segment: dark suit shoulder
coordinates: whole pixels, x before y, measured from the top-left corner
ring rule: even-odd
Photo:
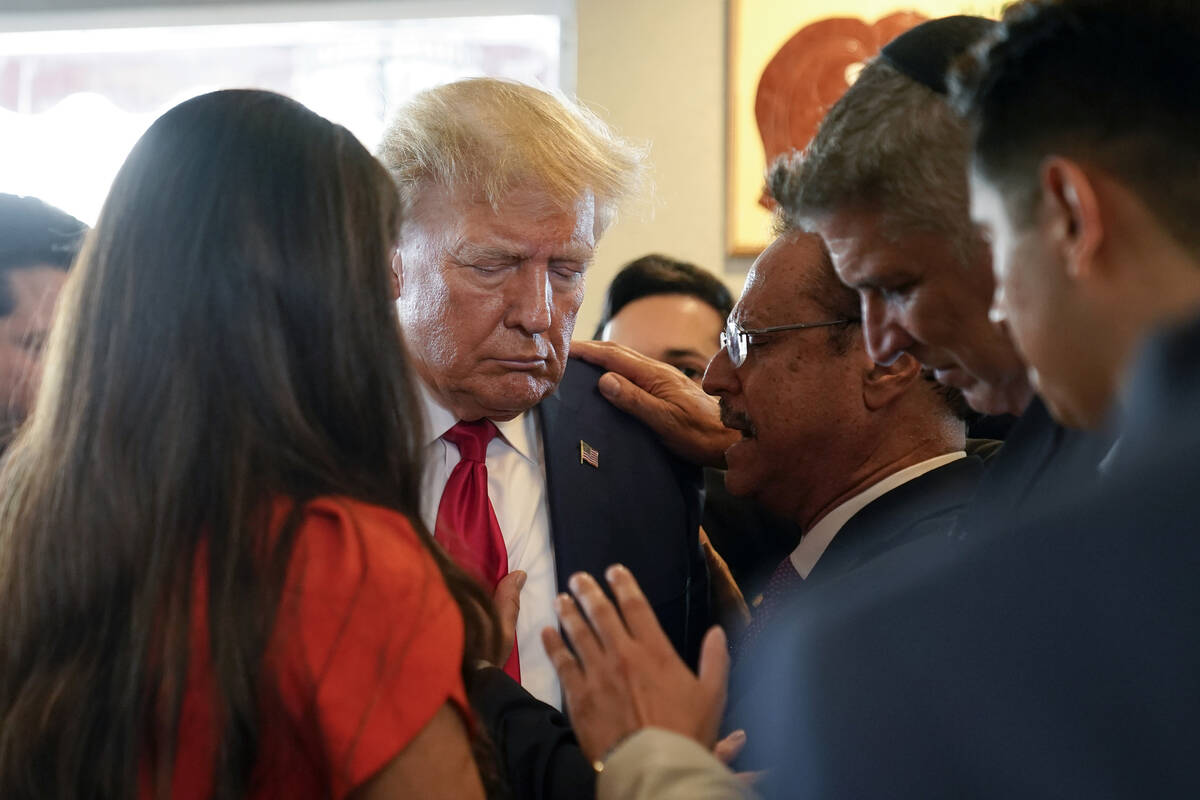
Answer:
[[[599,378],[607,371],[602,368],[577,358],[569,358],[562,379],[558,385],[555,394],[568,403],[583,402],[594,392],[598,395],[596,388]]]
[[[960,515],[972,496],[985,469],[982,461],[976,456],[966,456],[932,469],[880,496],[848,520],[817,563],[810,577],[816,585],[854,570],[888,552],[927,536],[947,537],[956,527]]]
[[[669,637],[688,661],[695,661],[701,635],[708,625],[707,574],[698,542],[702,484],[702,470],[675,457],[646,425],[609,403],[598,391],[597,383],[604,370],[572,358],[555,393],[539,405],[546,470],[548,505],[560,588],[576,570],[599,575],[612,563],[623,563],[637,576]]]
[[[987,462],[987,468],[969,505],[964,511],[961,530],[968,534],[991,527],[998,520],[1012,524],[1029,517],[1029,509],[1046,508],[1056,503],[1067,486],[1089,487],[1098,479],[1100,463],[1112,447],[1113,435],[1068,429],[1056,422],[1043,402],[1036,397],[1011,432],[1003,445]]]
[[[1177,449],[1195,449],[1200,443],[1200,425],[1196,421],[1195,411],[1200,400],[1200,371],[1197,367],[1197,356],[1200,352],[1200,316],[1185,324],[1160,331],[1147,341],[1135,362],[1127,406],[1122,417],[1122,440],[1117,460],[1133,464],[1156,457],[1159,452]]]

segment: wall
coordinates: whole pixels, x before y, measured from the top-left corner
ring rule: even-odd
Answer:
[[[598,318],[604,288],[620,266],[633,258],[655,251],[688,260],[724,276],[735,291],[740,291],[746,260],[726,259],[724,247],[724,209],[726,73],[725,51],[727,12],[725,0],[578,0],[578,96],[625,136],[650,143],[654,194],[648,208],[632,208],[602,240],[588,283],[588,292],[578,329],[589,334]]]

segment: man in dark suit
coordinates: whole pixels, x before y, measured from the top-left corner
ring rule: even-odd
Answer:
[[[956,396],[924,378],[917,360],[904,355],[885,367],[874,362],[863,347],[856,295],[837,280],[820,238],[795,229],[785,230],[755,262],[723,335],[725,346],[708,364],[702,388],[719,399],[720,419],[739,436],[724,452],[727,488],[733,495],[746,496],[794,521],[805,534],[769,580],[751,626],[751,637],[781,598],[856,567],[884,551],[924,534],[946,531],[982,469],[979,460],[965,457],[965,431]],[[879,519],[878,510],[886,505],[901,514],[894,525]]]
[[[885,367],[874,362],[864,349],[856,294],[838,281],[820,238],[793,228],[784,231],[756,261],[723,335],[724,347],[709,364],[702,386],[718,399],[719,418],[734,435],[720,455],[730,493],[751,498],[794,521],[805,533],[799,544],[775,569],[752,621],[747,640],[754,638],[781,601],[855,569],[891,549],[923,536],[949,533],[983,469],[980,459],[966,454],[961,398],[924,377],[917,360],[904,354]],[[610,345],[575,345],[582,357],[641,372],[640,377],[664,387],[687,385],[662,366]]]
[[[708,365],[703,389],[719,398],[721,419],[740,436],[725,452],[727,488],[793,520],[805,535],[773,572],[745,636],[735,642],[738,671],[753,665],[755,648],[782,606],[800,596],[820,606],[818,587],[865,565],[889,551],[928,536],[949,547],[947,537],[983,471],[982,461],[965,453],[965,430],[960,397],[924,377],[917,360],[904,354],[885,367],[873,361],[863,345],[856,294],[838,281],[820,238],[793,228],[784,231],[754,263],[724,335],[726,346]],[[753,721],[735,710],[730,718],[754,737]]]
[[[596,243],[642,174],[641,153],[571,104],[540,90],[507,81],[472,78],[422,92],[402,106],[386,132],[380,155],[398,184],[405,214],[393,263],[400,322],[423,399],[426,465],[422,509],[425,523],[453,558],[493,589],[511,647],[492,672],[481,673],[470,690],[519,795],[533,796],[562,779],[563,793],[591,791],[591,767],[567,777],[547,771],[546,759],[572,741],[557,710],[563,704],[558,680],[539,639],[540,628],[554,623],[554,600],[573,571],[596,571],[617,560],[637,567],[679,655],[693,663],[709,620],[707,574],[699,544],[700,472],[671,457],[644,426],[611,408],[595,391],[597,372],[582,363],[567,368],[567,351]]]

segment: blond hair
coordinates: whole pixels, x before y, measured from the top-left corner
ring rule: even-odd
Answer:
[[[410,211],[422,186],[431,183],[453,190],[470,189],[498,209],[505,194],[516,187],[533,184],[557,204],[568,208],[589,191],[595,199],[598,233],[612,221],[621,202],[638,192],[644,178],[646,151],[618,137],[605,123],[592,113],[562,97],[513,81],[491,78],[471,78],[422,91],[404,104],[386,129],[378,156],[396,180],[405,211]]]

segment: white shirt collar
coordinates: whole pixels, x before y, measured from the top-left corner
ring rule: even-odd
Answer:
[[[507,421],[494,421],[502,438],[515,450],[532,463],[538,464],[537,432],[536,417],[532,411],[527,411]],[[424,415],[425,425],[425,446],[435,442],[459,421],[453,413],[437,402],[432,392],[423,380],[417,379],[416,383]]]
[[[823,553],[843,526],[863,508],[886,493],[932,470],[965,457],[965,451],[957,451],[923,461],[891,474],[840,504],[819,520],[806,532],[798,545],[788,557],[801,577],[806,579]]]

